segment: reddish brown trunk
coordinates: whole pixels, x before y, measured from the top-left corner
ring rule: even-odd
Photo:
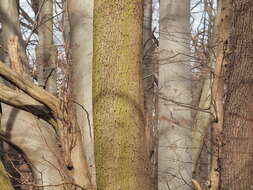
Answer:
[[[253,30],[252,26],[253,12],[253,1],[245,0],[232,0],[232,20],[230,28],[230,36],[228,44],[229,48],[226,54],[227,62],[225,73],[225,80],[227,87],[226,98],[224,108],[225,111],[224,116],[224,124],[222,136],[222,145],[221,168],[220,189],[225,190],[225,189],[234,190],[246,190],[253,188],[253,184],[252,180],[253,176],[253,142],[252,138],[253,134],[253,61],[252,53],[253,47]]]

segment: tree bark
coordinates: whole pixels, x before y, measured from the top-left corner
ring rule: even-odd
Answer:
[[[93,69],[93,94],[95,151],[95,155],[97,178],[97,185],[98,189],[109,190],[129,189],[134,190],[147,190],[152,188],[151,186],[149,162],[144,131],[145,121],[143,99],[143,88],[141,75],[142,45],[142,41],[143,5],[141,0],[116,0],[110,1],[100,0],[96,0],[94,11],[94,46]]]
[[[158,61],[155,51],[157,48],[152,30],[152,0],[144,0],[144,11],[143,34],[143,69],[144,91],[144,103],[146,122],[146,129],[147,143],[148,149],[150,156],[150,161],[152,173],[152,180],[154,184],[154,189],[157,189],[157,81],[156,83],[158,71],[157,63]]]
[[[18,44],[19,49],[19,53],[21,60],[22,64],[26,67],[25,71],[28,67],[28,63],[26,54],[25,49],[25,45],[21,34],[19,20],[19,16],[17,6],[17,1],[15,0],[1,0],[0,3],[0,21],[2,25],[1,37],[3,38],[2,42],[1,47],[2,45],[1,51],[0,49],[2,55],[0,56],[0,60],[5,62],[7,63],[9,62],[7,50],[7,45],[12,37],[17,36],[19,40],[19,46]]]
[[[253,185],[252,181],[253,175],[253,164],[252,166],[253,159],[252,155],[253,149],[253,143],[252,139],[253,133],[252,126],[253,128],[253,84],[252,86],[253,78],[253,67],[252,63],[253,59],[252,55],[253,33],[252,25],[253,13],[253,2],[246,0],[232,0],[227,1],[231,6],[231,17],[231,21],[228,29],[230,34],[227,43],[227,47],[224,58],[226,62],[224,73],[226,86],[224,110],[224,125],[222,135],[222,148],[220,164],[221,164],[220,189],[225,190],[252,189]],[[224,7],[223,11],[227,11],[228,7]]]
[[[37,117],[25,111],[19,110],[6,105],[2,104],[3,113],[1,121],[2,123],[2,131],[8,140],[20,147],[25,153],[28,160],[32,165],[32,167],[35,177],[35,182],[39,185],[51,185],[60,184],[66,180],[72,181],[72,180],[65,168],[61,159],[61,151],[59,147],[59,143],[56,139],[56,134],[52,127],[38,119]],[[25,53],[25,49],[22,40],[19,24],[19,18],[16,1],[4,1],[0,1],[0,13],[3,30],[1,35],[4,39],[1,44],[4,48],[4,52],[1,52],[1,58],[7,62],[11,66],[13,66],[12,60],[14,56],[16,56],[17,66],[21,69],[25,63],[26,67],[28,63]],[[18,36],[18,51],[14,50],[14,54],[8,51],[7,45],[14,36]],[[50,186],[43,188],[48,190],[53,189],[61,190],[64,189],[63,185],[56,186]],[[23,69],[15,70],[19,76],[27,74]],[[0,70],[6,74],[8,71],[4,70],[5,67]],[[53,100],[57,99],[51,95],[49,99]],[[29,85],[22,86],[27,89]],[[28,81],[31,86],[33,82]],[[19,58],[21,58],[21,62],[18,62]],[[18,100],[16,103],[21,104]],[[1,92],[6,93],[6,90]]]
[[[212,138],[211,144],[212,148],[211,161],[210,173],[209,178],[210,182],[209,186],[211,190],[215,190],[219,189],[220,184],[220,160],[222,144],[222,131],[224,119],[224,64],[225,66],[227,61],[226,56],[227,46],[229,35],[229,28],[231,16],[230,4],[231,4],[230,0],[222,0],[219,5],[219,15],[217,26],[218,29],[217,34],[216,60],[214,73],[212,87],[212,99],[213,105],[212,110],[216,117],[212,124],[211,138]]]
[[[79,0],[68,0],[66,5],[68,12],[70,27],[70,52],[72,72],[72,84],[73,88],[72,90],[77,119],[82,135],[82,139],[84,146],[82,149],[84,149],[86,157],[88,163],[88,167],[89,171],[80,171],[80,173],[76,173],[75,176],[80,179],[81,183],[83,180],[82,174],[89,172],[91,176],[91,181],[93,186],[96,186],[94,155],[93,140],[93,126],[92,122],[93,118],[92,113],[92,65],[93,43],[93,0],[85,0],[87,1]]]
[[[37,63],[37,71],[38,75],[37,77],[38,85],[46,89],[51,93],[55,95],[56,95],[56,89],[57,91],[56,82],[56,65],[55,61],[57,58],[57,54],[56,56],[57,51],[54,45],[53,38],[53,0],[46,0],[44,1],[40,1],[39,7],[41,7],[40,9],[40,13],[37,21],[39,26],[37,30],[38,32],[39,41],[36,53]]]
[[[190,26],[189,22],[190,12],[190,0],[160,0],[160,19],[159,64],[159,84],[158,117],[159,121],[158,128],[159,132],[158,153],[158,190],[171,189],[175,189],[186,190],[190,189],[192,168],[191,159],[191,136],[192,120],[191,111],[188,106],[192,104],[191,85],[191,73],[189,59],[188,55],[190,54],[189,44],[190,42]]]

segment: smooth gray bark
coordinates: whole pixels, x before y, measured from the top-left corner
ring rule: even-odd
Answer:
[[[92,65],[93,43],[93,0],[84,1],[82,0],[68,0],[67,5],[70,27],[70,54],[72,65],[72,83],[74,84],[73,89],[73,96],[76,106],[77,120],[81,130],[82,134],[86,157],[88,163],[89,169],[92,179],[93,186],[95,183],[95,170],[93,140],[92,113]]]
[[[160,0],[160,21],[159,62],[159,115],[159,129],[158,166],[158,190],[173,189],[186,190],[191,189],[191,172],[192,168],[191,161],[191,129],[192,125],[191,110],[185,105],[190,104],[192,100],[191,91],[191,76],[189,58],[186,56],[190,54],[189,46],[190,38],[190,27],[189,23],[190,15],[190,0]]]

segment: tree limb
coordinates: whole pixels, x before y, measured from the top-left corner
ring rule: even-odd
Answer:
[[[46,107],[42,104],[21,91],[18,91],[10,88],[0,83],[0,102],[2,102],[8,105],[24,110],[33,114],[41,118],[46,121],[53,126],[56,127],[57,125],[55,121],[52,116],[52,112]]]
[[[39,102],[43,104],[52,110],[53,112],[58,113],[59,113],[60,105],[60,103],[58,99],[54,96],[43,89],[37,86],[30,81],[26,80],[24,80],[22,76],[13,71],[7,66],[2,62],[0,60],[0,76],[1,76],[5,79],[13,84],[20,89],[33,98]]]

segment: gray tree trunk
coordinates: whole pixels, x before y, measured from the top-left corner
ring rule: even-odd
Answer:
[[[72,81],[74,85],[73,88],[73,97],[76,104],[76,108],[77,120],[81,129],[87,162],[88,162],[89,170],[92,180],[92,184],[95,185],[95,170],[93,141],[92,112],[92,66],[93,44],[93,0],[84,1],[80,0],[72,1],[74,0],[67,0],[67,7],[68,11],[70,26],[70,53],[72,65]]]
[[[158,159],[158,190],[173,189],[186,190],[190,189],[192,165],[191,164],[191,131],[192,123],[191,110],[185,105],[190,104],[192,100],[191,91],[191,76],[189,58],[186,56],[190,54],[189,46],[190,38],[190,27],[189,23],[190,15],[190,0],[160,0],[160,34],[159,51],[160,55],[159,59],[160,63],[159,68],[159,136]]]
[[[22,36],[20,31],[19,16],[17,10],[17,1],[15,0],[1,0],[0,3],[0,20],[2,27],[1,32],[2,42],[1,55],[0,59],[5,62],[9,62],[7,54],[7,45],[10,38],[14,36],[18,36],[19,42],[19,53],[21,58],[22,64],[26,65],[27,68],[27,60],[24,41],[22,40]]]
[[[57,51],[54,45],[53,38],[53,0],[48,0],[44,1],[40,1],[39,3],[39,7],[41,7],[40,13],[38,19],[38,24],[40,25],[37,30],[38,30],[39,43],[36,51],[38,78],[37,76],[39,86],[43,87],[53,94],[57,95],[56,94],[57,87],[56,86],[56,67]]]

